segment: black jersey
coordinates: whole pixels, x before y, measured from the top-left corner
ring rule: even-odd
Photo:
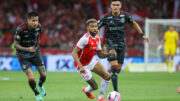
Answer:
[[[99,29],[103,26],[107,27],[106,28],[107,39],[106,42],[109,46],[114,47],[125,46],[126,44],[125,37],[125,33],[126,23],[133,23],[133,20],[129,13],[126,12],[121,10],[120,14],[118,15],[120,16],[113,16],[112,13],[108,13],[103,16],[98,22],[98,25]]]
[[[22,24],[17,27],[14,40],[16,40],[21,46],[26,47],[35,47],[36,51],[37,52],[32,53],[34,52],[26,52],[21,50],[17,50],[17,54],[20,55],[22,55],[24,57],[28,57],[26,58],[31,57],[33,57],[38,51],[39,53],[39,47],[38,38],[41,31],[41,24],[38,24],[37,28],[30,30],[28,29],[28,25],[29,24],[25,23],[23,24]]]

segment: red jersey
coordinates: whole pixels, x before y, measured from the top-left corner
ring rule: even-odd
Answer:
[[[101,46],[100,39],[98,36],[92,37],[88,31],[85,35],[83,35],[77,43],[76,46],[78,49],[82,49],[81,50],[78,54],[78,56],[82,65],[84,66],[89,64],[91,61],[96,51],[100,51],[102,50]],[[75,63],[75,67],[77,68],[77,63]]]

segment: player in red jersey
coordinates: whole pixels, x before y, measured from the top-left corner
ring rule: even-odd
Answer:
[[[103,78],[105,80],[103,80],[101,85],[102,89],[101,89],[99,97],[97,101],[105,101],[103,97],[105,93],[109,83],[111,76],[107,70],[102,66],[98,60],[94,58],[94,54],[97,53],[98,57],[103,58],[104,58],[108,57],[116,54],[112,53],[104,53],[102,52],[100,40],[98,36],[95,35],[98,33],[98,29],[97,22],[95,19],[90,19],[86,22],[86,26],[88,31],[84,36],[83,35],[76,45],[72,53],[72,55],[75,61],[75,66],[80,74],[83,78],[86,82],[87,80],[88,85],[87,87],[83,87],[82,89],[85,94],[86,94],[88,98],[93,99],[94,99],[94,95],[90,92],[98,89],[98,86],[95,80],[92,75],[91,71],[94,72]]]

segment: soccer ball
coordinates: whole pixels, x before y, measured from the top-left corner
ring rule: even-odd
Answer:
[[[117,91],[113,91],[109,93],[107,97],[107,101],[121,101],[121,98],[120,93],[116,92]]]

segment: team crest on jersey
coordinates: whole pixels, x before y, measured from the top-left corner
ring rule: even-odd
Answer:
[[[126,15],[120,15],[120,17],[124,17]]]
[[[18,35],[15,36],[17,37],[15,38],[20,39],[20,36]]]
[[[114,17],[111,16],[109,17],[106,18],[108,19],[112,19]]]

